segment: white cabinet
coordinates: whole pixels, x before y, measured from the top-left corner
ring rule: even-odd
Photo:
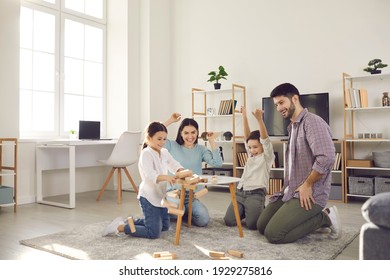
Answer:
[[[344,112],[344,184],[345,200],[354,197],[369,197],[375,194],[372,183],[375,177],[383,177],[390,176],[390,168],[375,166],[373,159],[373,152],[382,152],[390,150],[390,127],[389,123],[390,113],[390,106],[382,107],[382,100],[383,92],[390,92],[390,74],[382,74],[359,76],[352,76],[343,72]],[[361,178],[362,185],[357,188],[355,178]],[[364,183],[365,180],[370,180],[369,184]],[[351,102],[354,98],[355,102]],[[366,191],[368,187],[370,191]]]
[[[224,167],[228,168],[233,170],[233,176],[237,176],[236,171],[237,162],[236,155],[236,147],[235,143],[244,139],[242,126],[242,122],[240,110],[241,106],[246,106],[246,87],[238,84],[232,84],[231,89],[206,90],[195,88],[192,89],[192,116],[199,124],[199,132],[200,136],[203,132],[212,131],[217,133],[216,141],[218,146],[222,148],[224,159]],[[226,132],[231,132],[233,136],[229,139],[222,136]],[[200,138],[199,142],[208,145],[207,140],[205,141]]]
[[[16,211],[17,201],[17,138],[0,138],[0,207],[7,206],[14,206],[14,211]]]

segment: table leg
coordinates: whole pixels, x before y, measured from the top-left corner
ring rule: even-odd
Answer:
[[[194,192],[191,188],[189,191],[189,197],[188,214],[188,227],[191,227],[192,223],[192,205],[194,196]]]
[[[235,217],[240,237],[243,237],[243,233],[241,221],[238,209],[237,201],[236,200],[235,189],[235,185],[234,183],[230,183],[229,185],[229,189],[231,196],[231,198],[233,206]]]
[[[182,215],[178,215],[177,218],[176,232],[175,237],[174,245],[179,245],[180,238],[180,234],[182,219]],[[178,209],[183,210],[184,208],[185,189],[185,188],[183,185],[181,188],[180,201]]]

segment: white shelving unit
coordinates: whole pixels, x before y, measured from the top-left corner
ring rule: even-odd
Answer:
[[[368,198],[371,196],[349,193],[349,176],[390,176],[390,168],[373,167],[361,167],[349,165],[347,160],[362,160],[373,161],[372,152],[390,150],[390,127],[387,122],[390,116],[390,107],[381,107],[382,92],[390,92],[390,74],[382,74],[358,76],[352,76],[344,72],[343,74],[344,109],[344,167],[343,169],[345,201],[348,202],[348,198],[355,197]],[[347,107],[347,98],[349,98],[348,93],[350,89],[367,89],[368,107],[351,108]],[[377,135],[378,133],[382,134],[380,138],[366,138],[365,135]]]

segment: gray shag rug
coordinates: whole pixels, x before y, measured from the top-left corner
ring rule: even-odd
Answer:
[[[244,226],[244,238],[239,238],[237,227],[228,227],[224,225],[222,215],[213,215],[209,224],[206,228],[194,227],[188,228],[186,223],[182,223],[180,239],[180,245],[174,245],[176,221],[172,221],[169,231],[163,232],[160,238],[154,240],[132,237],[124,235],[102,237],[101,233],[109,221],[92,224],[71,230],[20,241],[21,244],[37,249],[56,254],[69,259],[94,260],[140,260],[151,259],[154,252],[167,251],[176,254],[178,259],[187,260],[202,260],[209,259],[208,251],[224,251],[232,260],[237,258],[227,254],[230,249],[241,251],[244,255],[244,259],[253,260],[320,260],[333,259],[345,249],[359,234],[359,228],[343,228],[342,237],[336,240],[331,238],[328,233],[313,233],[291,244],[270,244],[265,238],[256,231],[249,230]]]

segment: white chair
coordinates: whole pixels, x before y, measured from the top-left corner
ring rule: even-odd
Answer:
[[[126,131],[121,135],[110,156],[107,160],[99,160],[99,162],[112,167],[101,190],[100,191],[96,200],[99,201],[105,190],[113,174],[117,169],[118,177],[118,204],[121,204],[122,190],[121,172],[122,168],[133,187],[134,191],[138,194],[138,189],[135,184],[126,167],[138,162],[139,157],[140,143],[141,132],[134,132]]]

